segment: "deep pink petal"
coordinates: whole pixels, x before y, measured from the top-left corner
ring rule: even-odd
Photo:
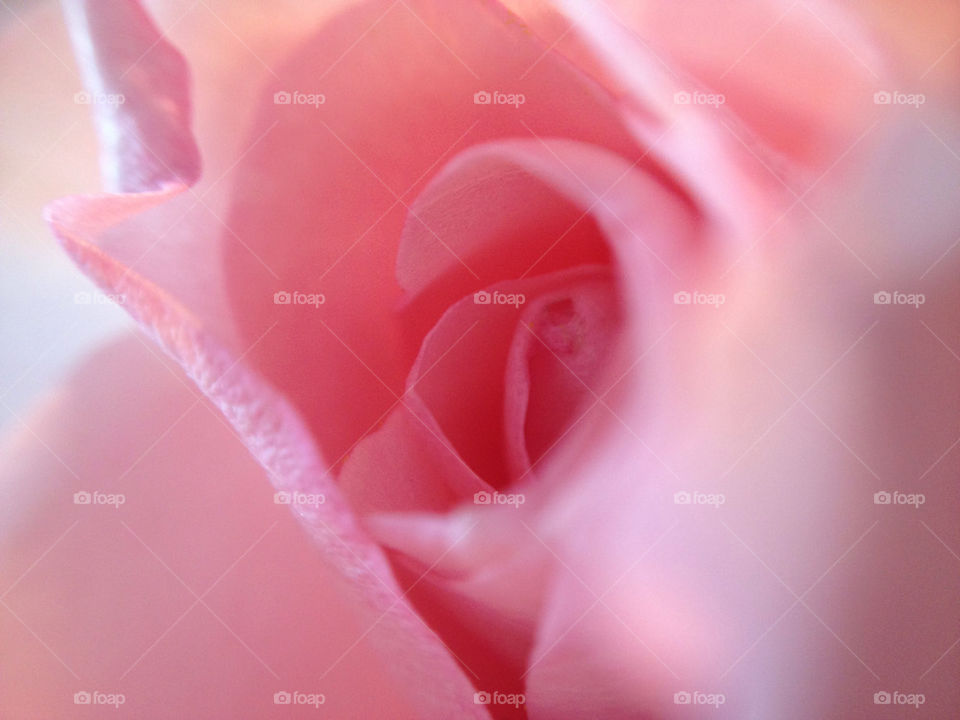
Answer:
[[[623,333],[604,362],[605,380],[611,377],[619,383],[597,383],[595,392],[610,390],[603,401],[639,428],[649,426],[669,389],[629,371],[646,346],[655,344],[677,311],[671,298],[677,283],[696,278],[697,264],[689,262],[691,244],[700,219],[685,196],[619,157],[574,141],[505,141],[477,148],[462,155],[434,182],[428,202],[435,202],[434,212],[442,216],[445,201],[454,206],[442,190],[460,186],[462,179],[491,172],[501,176],[521,174],[543,199],[543,187],[591,216],[606,240],[621,301],[636,311],[627,315]],[[592,480],[598,492],[592,503],[610,502],[609,487],[586,472],[593,459],[611,449],[609,438],[624,435],[606,407],[598,404],[563,443],[564,451],[538,465],[536,480],[504,492],[524,491],[527,500],[520,508],[464,506],[444,517],[407,513],[373,515],[365,521],[382,542],[398,553],[399,562],[414,560],[411,583],[418,578],[416,568],[434,569],[411,593],[422,612],[441,628],[446,641],[462,656],[476,647],[478,629],[443,620],[464,604],[484,609],[483,618],[501,640],[512,622],[513,647],[523,649],[526,663],[533,657],[531,639],[536,618],[529,608],[538,608],[552,588],[547,579],[566,572],[551,550],[537,538],[583,525],[574,506],[557,507],[553,498],[566,496],[565,487],[581,488]],[[410,289],[452,293],[457,285],[445,282],[459,270],[451,263],[436,265]],[[483,234],[480,225],[465,239],[490,257],[506,253],[503,237]],[[400,261],[413,267],[428,238],[414,232],[405,239]],[[474,205],[466,211],[480,215],[486,201],[495,206],[500,196],[487,192],[469,198]],[[664,377],[666,357],[653,357],[649,378]],[[539,201],[527,209],[532,225],[538,211],[558,205]],[[458,337],[452,328],[445,331],[447,341],[432,354],[437,355]],[[602,523],[603,512],[590,504],[591,522]],[[506,667],[514,668],[519,659],[512,653],[502,659]],[[570,541],[589,539],[578,532]],[[511,192],[525,185],[512,184]]]
[[[243,242],[225,241],[226,273],[243,340],[251,343],[269,324],[279,323],[268,339],[251,355],[252,361],[277,387],[291,396],[328,457],[339,458],[396,401],[423,335],[447,306],[436,302],[400,315],[401,287],[393,280],[401,229],[417,193],[443,163],[471,144],[506,136],[560,136],[584,140],[634,157],[638,150],[604,91],[525,32],[515,19],[492,5],[467,3],[454,12],[432,0],[405,3],[373,2],[358,6],[330,21],[281,66],[262,96],[250,138],[253,146],[237,168],[234,205],[226,221]],[[430,265],[451,260],[467,278],[489,284],[484,267],[456,259],[459,227],[431,227]],[[272,304],[275,291],[323,292],[327,303],[315,312]],[[527,100],[518,106],[474,104],[476,92],[524,93]],[[273,104],[275,92],[323,93],[325,102],[315,105]]]
[[[534,474],[535,465],[546,460],[549,453],[565,439],[568,433],[605,392],[618,378],[611,377],[610,358],[615,357],[623,319],[615,286],[608,271],[592,276],[588,275],[561,288],[534,298],[525,312],[511,345],[506,371],[504,410],[505,439],[511,476],[515,480]]]

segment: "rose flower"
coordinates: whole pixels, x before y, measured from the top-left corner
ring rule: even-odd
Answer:
[[[100,144],[104,190],[52,200],[45,218],[70,258],[142,329],[94,354],[6,440],[5,600],[3,700],[12,717],[73,717],[81,704],[111,704],[137,717],[286,717],[294,705],[311,717],[422,718],[773,718],[879,717],[888,704],[946,718],[958,710],[957,411],[960,395],[958,307],[956,53],[921,51],[936,22],[905,30],[878,9],[818,1],[645,2],[380,0],[309,9],[309,3],[185,3],[144,7],[131,0],[68,0],[65,18]]]

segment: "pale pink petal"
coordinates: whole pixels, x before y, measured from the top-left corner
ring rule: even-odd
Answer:
[[[415,395],[406,398],[390,411],[386,420],[351,449],[338,478],[338,485],[356,512],[361,515],[377,512],[430,510],[441,512],[479,491],[489,489],[489,485],[472,471],[459,456],[434,419]]]
[[[191,132],[191,110],[188,71],[184,57],[168,43],[137,0],[68,0],[64,5],[77,58],[88,90],[87,100],[95,110],[101,149],[104,180],[108,190],[119,192],[140,192],[159,189],[174,183],[193,184],[200,173],[200,156]]]
[[[524,673],[552,567],[545,550],[525,531],[521,521],[534,522],[526,508],[500,513],[486,506],[476,511],[459,511],[443,516],[425,513],[374,514],[367,518],[368,525],[387,546],[399,548],[392,554],[400,581],[418,610],[467,668],[478,676],[476,687],[490,691],[525,692]]]
[[[825,169],[869,126],[876,111],[872,95],[889,71],[888,62],[856,13],[849,13],[840,5],[819,0],[798,5],[780,0],[718,4],[698,1],[679,5],[661,0],[648,0],[638,3],[614,2],[613,13],[679,73],[686,72],[704,87],[723,93],[726,103],[749,129],[778,151],[795,161]]]
[[[538,177],[521,171],[492,154],[472,148],[444,165],[415,199],[405,223],[398,252],[396,273],[408,303],[414,303],[421,294],[428,294],[428,305],[450,305],[468,293],[499,281],[549,273],[586,263],[604,264],[610,261],[610,250],[589,214]],[[638,160],[642,168],[656,170],[643,160],[641,150],[630,157]],[[480,278],[473,278],[465,267],[473,269]]]
[[[640,711],[680,718],[691,709],[675,705],[674,692],[724,693],[721,709],[705,708],[714,718],[773,717],[794,719],[875,714],[875,692],[924,693],[924,712],[946,716],[957,703],[955,640],[957,635],[956,528],[956,424],[948,421],[958,393],[955,360],[943,345],[956,346],[956,288],[928,276],[922,283],[897,260],[883,266],[884,276],[928,292],[930,306],[921,310],[873,305],[874,279],[829,233],[804,229],[763,252],[769,271],[729,290],[722,309],[685,306],[663,311],[678,323],[639,365],[647,383],[666,389],[661,396],[636,394],[614,410],[631,430],[600,437],[592,455],[567,455],[565,467],[575,483],[559,489],[534,532],[562,559],[530,660],[528,707],[533,718],[636,717]],[[875,505],[874,493],[893,489],[927,496],[922,507]],[[721,506],[678,504],[675,492],[723,494]]]
[[[2,713],[11,717],[71,717],[83,709],[74,705],[74,692],[124,693],[123,712],[142,718],[273,716],[288,709],[273,705],[276,691],[322,693],[326,700],[319,710],[340,716],[449,717],[449,713],[486,718],[484,709],[473,704],[473,689],[422,623],[368,604],[362,578],[347,579],[317,548],[284,504],[277,504],[264,470],[248,454],[241,439],[177,368],[139,338],[131,337],[96,354],[5,438],[0,449],[3,539],[0,556],[4,584],[0,628],[6,661],[2,678]],[[74,503],[74,493],[87,491],[125,496],[119,506]],[[384,588],[393,583],[389,570],[381,570]]]
[[[410,681],[433,662],[431,673],[449,674],[449,681],[429,700],[434,708],[461,707],[464,713],[483,713],[473,706],[466,682],[440,644],[400,596],[380,550],[354,522],[352,512],[333,485],[307,431],[290,404],[245,365],[244,355],[273,328],[267,326],[256,339],[240,350],[230,349],[230,328],[217,321],[218,315],[201,302],[195,315],[134,268],[144,258],[131,259],[131,243],[123,242],[132,228],[142,227],[153,211],[185,191],[175,173],[158,180],[150,173],[151,193],[66,198],[51,205],[47,215],[55,233],[79,265],[107,292],[123,296],[127,310],[180,364],[234,426],[253,455],[263,464],[278,490],[323,493],[327,501],[318,507],[296,506],[297,514],[333,566],[351,578],[366,607],[384,617],[385,642],[423,649],[427,666],[403,665]],[[146,134],[137,135],[137,146],[149,147],[154,153],[165,152],[163,167],[179,167],[178,158],[190,149],[182,143],[165,141],[166,124],[145,122],[137,124]],[[182,268],[173,268],[166,257],[146,264],[154,277],[171,281]],[[191,284],[173,282],[174,294],[196,299],[202,278],[194,276]],[[165,109],[122,103],[127,113],[159,112]],[[99,61],[125,64],[126,54],[97,56]],[[149,32],[129,35],[140,40],[144,53],[149,47]],[[123,77],[115,70],[98,75],[109,79]],[[145,61],[144,71],[163,69]],[[162,224],[153,231],[162,235],[166,228]],[[140,239],[141,246],[153,247],[147,239]],[[146,24],[145,16],[135,15]]]

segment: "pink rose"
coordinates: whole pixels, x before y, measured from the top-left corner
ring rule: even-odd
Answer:
[[[957,408],[960,396],[957,255],[956,55],[948,42],[917,62],[915,34],[885,32],[889,18],[820,1],[638,2],[562,0],[346,2],[313,12],[295,4],[143,8],[131,0],[68,1],[70,32],[99,136],[106,193],[67,196],[48,205],[47,222],[73,260],[175,363],[134,335],[98,352],[7,441],[2,640],[22,661],[5,659],[0,702],[12,717],[73,716],[80,704],[112,705],[138,717],[285,717],[291,704],[332,717],[763,718],[876,717],[887,704],[946,718],[960,708],[960,654]]]

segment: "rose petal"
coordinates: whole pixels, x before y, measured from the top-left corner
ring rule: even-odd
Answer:
[[[543,591],[552,568],[545,550],[539,544],[521,541],[530,538],[519,521],[531,516],[524,511],[508,510],[512,517],[483,507],[481,513],[460,511],[444,516],[422,513],[393,513],[367,516],[367,524],[387,546],[400,549],[394,554],[396,571],[408,595],[422,614],[466,667],[479,676],[478,688],[508,693],[524,691],[524,675],[543,598]]]
[[[337,481],[359,514],[413,510],[445,511],[479,492],[508,485],[527,470],[529,463],[512,475],[508,471],[510,454],[525,453],[527,432],[525,428],[527,400],[532,385],[527,363],[528,313],[514,306],[478,303],[472,295],[451,306],[426,338],[410,373],[405,394],[397,400],[384,425],[364,437],[347,455]],[[584,291],[584,286],[602,285],[609,289],[610,279],[607,269],[590,266],[493,285],[488,292],[522,296],[539,310],[543,299],[563,299]],[[578,381],[569,394],[579,396],[584,389]],[[617,314],[613,310],[602,322],[614,322]],[[551,421],[566,419],[566,414]]]
[[[124,708],[138,717],[273,715],[276,691],[324,693],[324,710],[341,715],[448,718],[450,712],[486,718],[485,708],[473,706],[471,686],[422,624],[369,605],[361,582],[348,580],[319,553],[284,505],[276,505],[262,468],[247,454],[243,442],[172,364],[164,360],[142,340],[130,337],[94,355],[4,442],[0,451],[3,527],[0,561],[6,580],[0,612],[0,634],[7,659],[2,677],[3,714],[18,717],[67,717],[75,714],[74,693],[85,690],[125,694]],[[81,490],[125,495],[120,507],[74,504],[73,494]]]
[[[366,436],[351,450],[338,479],[339,486],[357,513],[428,510],[443,511],[477,491],[489,489],[489,485],[465,464],[418,397],[406,397],[393,409],[382,426]]]
[[[626,377],[626,358],[633,364],[644,348],[663,332],[665,322],[671,318],[673,271],[688,274],[697,270],[686,262],[684,247],[697,223],[686,202],[654,179],[632,169],[625,160],[589,146],[567,141],[505,141],[480,147],[463,154],[436,182],[435,187],[442,188],[449,177],[455,186],[459,172],[468,175],[478,167],[520,170],[536,181],[547,184],[557,194],[590,211],[604,230],[614,254],[621,261],[614,267],[625,305],[637,309],[630,316],[622,340],[610,362],[611,373],[621,381],[606,401],[615,408],[626,397],[632,404],[622,411],[632,413],[638,410],[633,404],[638,396],[655,407],[664,389],[653,384],[642,394],[637,394],[634,376]],[[411,236],[405,250],[412,265],[421,250],[417,236]],[[455,331],[448,329],[444,332],[447,340],[431,353],[435,357],[448,349],[457,336]],[[491,236],[477,238],[495,247],[502,239]],[[417,533],[416,520],[410,520],[411,541]],[[469,307],[468,302],[463,300],[459,312]],[[446,272],[456,272],[448,263]],[[604,193],[603,203],[596,201]],[[441,382],[438,388],[450,386]]]
[[[642,113],[659,106],[668,113],[676,92],[690,93],[700,88],[724,94],[726,104],[754,134],[791,160],[824,170],[866,129],[874,110],[873,93],[889,70],[874,41],[858,22],[858,18],[827,2],[804,2],[801,6],[780,0],[718,4],[705,1],[679,4],[657,0],[599,3],[586,0],[508,0],[504,3],[525,18],[549,42],[553,41],[576,62],[589,66],[599,60],[599,78],[639,101],[635,107]]]
[[[229,330],[214,311],[206,316],[220,319],[211,328],[133,268],[141,259],[128,261],[130,249],[121,242],[126,232],[150,219],[154,208],[169,211],[168,202],[184,191],[171,174],[159,191],[134,194],[67,198],[49,206],[48,218],[53,230],[77,263],[107,292],[124,296],[128,311],[185,370],[235,427],[249,449],[268,471],[277,488],[288,491],[323,492],[327,502],[314,509],[297,508],[302,522],[338,571],[351,578],[363,603],[385,619],[386,643],[421,648],[438,674],[450,673],[450,684],[430,700],[434,708],[460,707],[463,713],[484,714],[472,704],[462,677],[458,675],[446,653],[400,595],[379,548],[355,524],[352,513],[326,475],[311,438],[288,403],[243,363],[243,356],[256,342],[239,351],[230,349]],[[128,59],[126,53],[98,55],[98,61],[119,63],[113,71],[99,73],[104,78],[122,78],[117,71]],[[148,263],[154,276],[171,280],[171,268],[162,263]],[[153,148],[175,154],[185,152],[183,143],[161,143]],[[147,58],[149,32],[130,34],[141,42],[141,53]],[[197,298],[179,282],[170,283],[185,296]],[[153,130],[166,127],[160,122],[144,122],[139,126]],[[136,112],[158,112],[164,108],[145,106],[136,108]],[[119,15],[110,17],[135,17],[147,22],[143,15]],[[144,142],[152,142],[154,137],[137,137]],[[164,68],[146,65],[155,72]],[[208,310],[202,301],[198,308]],[[270,332],[269,325],[260,337]]]
[[[478,167],[504,175],[519,171],[529,177],[529,187],[545,186],[583,212],[588,211],[604,234],[616,263],[613,268],[624,305],[633,308],[619,344],[609,359],[609,370],[618,381],[604,401],[640,427],[646,427],[665,390],[652,380],[670,373],[656,364],[670,360],[657,355],[639,380],[632,372],[642,352],[660,336],[677,310],[672,304],[673,273],[689,278],[697,269],[688,262],[691,238],[699,220],[684,197],[620,157],[577,142],[557,141],[506,141],[466,151],[432,185],[440,200],[435,212],[443,213],[443,187],[458,187],[460,177],[471,177]],[[544,462],[537,487],[523,488],[527,500],[519,510],[506,506],[465,508],[441,518],[412,513],[368,516],[366,523],[382,542],[417,561],[417,566],[431,571],[423,580],[411,574],[412,595],[422,612],[443,631],[445,640],[470,664],[469,652],[479,630],[461,616],[458,624],[444,620],[456,606],[483,607],[485,622],[495,627],[501,642],[513,635],[512,647],[531,651],[532,606],[539,607],[550,587],[543,579],[565,571],[549,547],[538,541],[538,534],[581,526],[578,511],[569,506],[556,513],[551,500],[568,483],[581,487],[577,469],[607,448],[611,434],[609,409],[598,405],[583,423],[584,428],[562,444],[565,452]],[[505,240],[495,235],[485,236],[477,229],[475,236],[466,238],[493,256]],[[413,265],[425,236],[411,233],[400,259]],[[446,277],[459,271],[450,264],[440,267],[427,284],[444,290]],[[498,198],[487,195],[471,199],[478,204],[466,212],[481,214],[484,200],[496,203]],[[512,651],[503,663],[512,669],[518,660]],[[604,515],[591,505],[593,522],[601,522]],[[499,682],[516,683],[516,677],[506,674]],[[448,339],[457,337],[448,329]]]
[[[574,483],[559,487],[532,530],[561,559],[527,675],[531,718],[635,717],[642,711],[671,717],[688,711],[674,703],[675,692],[724,693],[726,704],[709,713],[719,718],[855,716],[871,712],[874,693],[884,690],[925,693],[927,711],[940,715],[957,703],[956,657],[944,652],[957,635],[956,591],[955,558],[938,540],[956,548],[956,490],[950,482],[960,460],[948,450],[957,435],[942,422],[958,393],[955,360],[919,322],[915,312],[885,313],[872,303],[871,276],[826,234],[785,235],[766,254],[768,271],[736,286],[722,310],[677,308],[678,326],[642,360],[645,380],[667,390],[660,396],[633,394],[614,410],[632,431],[598,438],[593,454],[561,458]],[[927,505],[916,509],[875,505],[872,494],[895,483],[903,493],[927,493]],[[944,330],[956,313],[956,291],[934,283],[941,298],[924,323]],[[721,507],[676,503],[675,492],[723,493]],[[901,267],[893,262],[883,276],[896,276]]]
[[[589,215],[545,182],[494,156],[480,158],[477,149],[471,148],[446,164],[416,198],[403,229],[397,260],[397,276],[409,303],[414,304],[421,294],[428,294],[428,302],[412,306],[419,312],[423,304],[446,306],[473,291],[506,280],[553,272],[582,264],[607,264],[610,259],[609,249]],[[458,258],[478,273],[479,279],[464,271]],[[441,237],[451,250],[442,252]]]
[[[614,271],[623,288],[625,306],[638,308],[643,317],[632,318],[634,328],[649,322],[651,329],[658,327],[669,313],[657,314],[657,303],[669,302],[665,288],[699,272],[701,259],[687,252],[703,219],[687,196],[663,181],[661,174],[636,167],[623,158],[583,142],[556,140],[508,140],[486,144],[463,152],[438,175],[419,199],[437,218],[477,216],[497,208],[506,197],[514,197],[518,220],[531,226],[565,202],[582,216],[591,215],[609,249],[571,248],[561,255],[569,266],[575,257],[602,258],[612,254]],[[404,237],[397,263],[412,295],[421,292],[431,284],[443,289],[443,299],[457,291],[448,281],[459,272],[456,260],[428,263],[432,256],[430,235],[410,230]],[[485,229],[479,223],[452,242],[456,253],[483,253],[488,256],[513,257],[511,238],[499,234],[496,227]],[[492,186],[477,194],[451,194],[451,190],[470,185],[473,177],[485,177],[493,173],[498,177],[517,176],[517,181],[505,184],[501,194]],[[497,271],[507,276],[530,269],[523,257],[514,265],[505,264]],[[735,248],[706,245],[702,251],[710,256],[732,252]],[[429,266],[430,272],[406,275],[406,268]],[[580,243],[595,243],[593,236],[582,234],[577,238]],[[545,199],[544,187],[554,199],[525,203],[526,198]],[[461,287],[457,298],[465,295]]]
[[[432,302],[426,311],[397,315],[401,287],[392,281],[400,232],[411,201],[435,168],[467,145],[518,133],[587,139],[610,149],[636,154],[635,146],[603,91],[566,63],[546,50],[500,9],[470,2],[451,14],[440,2],[421,0],[408,3],[370,2],[340,15],[307,42],[281,67],[263,96],[250,137],[257,141],[237,168],[234,208],[226,220],[256,257],[238,243],[224,243],[229,281],[242,336],[250,343],[272,322],[279,323],[269,339],[250,356],[257,367],[295,402],[329,458],[339,458],[397,399],[422,336],[447,305]],[[275,291],[323,292],[327,301],[316,313],[272,305]],[[456,240],[448,228],[438,227],[430,255],[450,259],[468,279],[485,272],[450,253]],[[520,106],[474,104],[475,93],[493,90],[527,96]],[[273,104],[275,92],[322,94],[325,102],[314,104]]]
[[[538,390],[544,380],[527,369],[523,346],[532,336],[529,328],[546,302],[582,294],[586,286],[603,285],[613,294],[611,275],[605,268],[590,265],[493,285],[483,292],[515,299],[518,304],[483,304],[471,295],[452,305],[425,339],[408,381],[408,391],[423,400],[424,408],[436,421],[460,457],[488,484],[502,488],[514,482],[527,468],[511,467],[511,455],[527,446],[526,409],[534,379]],[[561,423],[570,418],[560,413],[552,420]],[[611,309],[609,320],[615,324],[617,311]]]
[[[619,380],[618,371],[609,367],[609,361],[619,355],[617,343],[622,321],[616,290],[609,276],[586,277],[577,282],[537,297],[526,307],[509,351],[504,408],[507,454],[513,482],[526,477],[560,443],[611,385]]]
[[[79,65],[93,100],[101,146],[103,174],[108,189],[117,192],[140,192],[160,189],[169,184],[192,184],[200,173],[200,157],[190,129],[191,106],[186,64],[181,54],[166,41],[138,2],[134,0],[71,0],[64,5]]]

